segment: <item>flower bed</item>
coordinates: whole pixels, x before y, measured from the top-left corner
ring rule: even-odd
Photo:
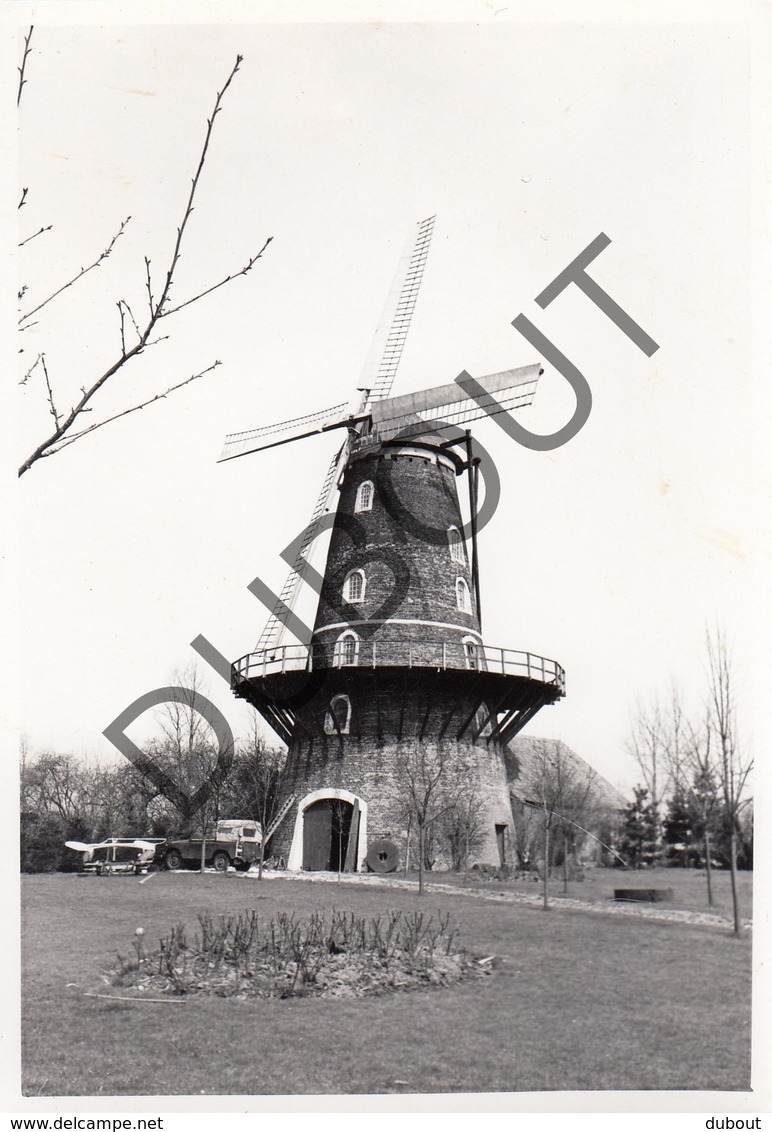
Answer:
[[[457,945],[457,930],[450,926],[449,915],[427,916],[420,912],[390,912],[383,916],[367,918],[336,910],[328,917],[314,912],[305,924],[284,913],[262,925],[255,911],[247,911],[234,916],[213,917],[207,913],[198,915],[199,929],[190,943],[182,924],[172,928],[154,952],[146,955],[142,928],[135,934],[133,958],[120,959],[108,978],[113,986],[131,990],[135,996],[201,994],[240,998],[317,996],[349,998],[452,985],[464,978],[490,974],[490,959],[478,960]]]

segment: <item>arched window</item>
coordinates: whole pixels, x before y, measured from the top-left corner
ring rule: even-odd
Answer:
[[[456,583],[457,608],[461,611],[468,613],[472,613],[469,587],[464,578],[457,578]]]
[[[351,703],[349,697],[343,693],[332,697],[329,708],[325,714],[324,729],[326,734],[330,735],[337,734],[348,734],[351,720]]]
[[[478,642],[473,638],[467,637],[463,639],[464,655],[467,668],[476,669],[479,667],[478,647]]]
[[[374,490],[373,481],[363,481],[359,486],[356,497],[355,506],[355,512],[362,512],[372,510],[372,506]]]
[[[459,531],[456,527],[453,526],[448,529],[447,535],[450,549],[450,553],[452,560],[465,565],[465,556],[463,539]]]
[[[358,664],[359,642],[358,635],[349,629],[339,636],[336,642],[333,657],[333,664],[336,667],[349,666],[354,666]]]
[[[352,572],[346,577],[343,588],[343,596],[344,600],[350,603],[358,603],[363,601],[365,597],[366,585],[366,578],[363,570],[357,570]]]

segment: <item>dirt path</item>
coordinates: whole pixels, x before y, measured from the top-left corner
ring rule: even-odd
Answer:
[[[713,913],[664,908],[659,905],[589,901],[554,895],[550,895],[550,909],[557,911],[574,911],[694,924],[713,928],[732,929],[732,921]],[[319,883],[347,884],[416,890],[418,881],[367,874],[343,874],[320,872],[295,874],[282,871],[263,873],[264,880],[280,879]],[[429,881],[424,886],[426,891],[502,903],[523,904],[538,908],[542,905],[542,895],[506,891],[498,892]],[[743,928],[747,931],[751,930],[752,920],[743,920]],[[245,874],[245,880],[251,876],[256,879],[256,874]]]

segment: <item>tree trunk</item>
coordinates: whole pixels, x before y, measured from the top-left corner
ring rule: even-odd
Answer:
[[[206,849],[206,831],[207,825],[206,818],[202,816],[202,823],[200,867],[200,873],[203,875],[205,871]]]
[[[544,841],[545,845],[544,852],[543,881],[543,906],[544,910],[549,910],[548,889],[549,867],[550,843],[550,832],[549,821],[545,821],[545,834]]]
[[[262,879],[263,874],[263,870],[265,855],[265,840],[261,836],[260,852],[259,861],[258,876],[258,880]]]
[[[423,895],[424,889],[424,865],[425,843],[425,826],[420,822],[418,827],[419,831],[419,895]]]
[[[708,899],[709,906],[713,906],[714,903],[712,889],[712,870],[710,856],[711,847],[710,846],[710,837],[706,828],[704,838],[706,865],[706,876]]]
[[[733,815],[730,839],[730,869],[734,924],[734,934],[739,936],[742,930],[737,887],[737,848],[736,831]]]
[[[563,852],[564,850],[563,875],[563,890],[564,896],[568,891],[568,839],[566,835],[564,835]]]

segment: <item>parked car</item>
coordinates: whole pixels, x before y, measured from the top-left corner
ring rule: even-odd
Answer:
[[[248,819],[226,819],[218,822],[214,836],[203,841],[205,864],[225,873],[231,865],[240,871],[247,871],[252,863],[258,860],[262,838],[262,830],[259,822]],[[194,868],[200,865],[202,850],[202,838],[169,839],[158,845],[155,854],[155,864],[170,870],[183,867]]]

